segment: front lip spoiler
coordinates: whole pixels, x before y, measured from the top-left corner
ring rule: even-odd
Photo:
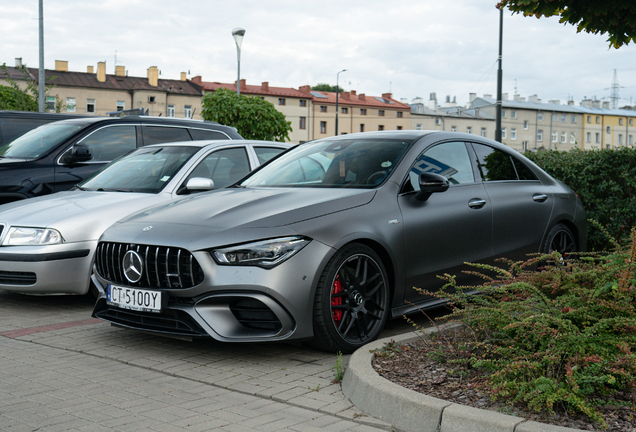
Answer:
[[[26,262],[35,262],[52,261],[76,258],[80,258],[88,256],[90,252],[90,249],[81,249],[72,251],[41,254],[24,254],[10,253],[6,254],[0,253],[0,261],[8,261],[13,262],[17,261]]]

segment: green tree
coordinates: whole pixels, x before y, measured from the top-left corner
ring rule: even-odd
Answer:
[[[584,31],[595,34],[607,34],[610,46],[618,48],[636,40],[636,3],[632,0],[503,0],[496,4],[498,8],[506,7],[515,13],[522,13],[526,16],[544,17],[559,16],[561,23],[567,23],[577,26],[577,32]]]
[[[241,135],[246,139],[266,140],[283,142],[290,139],[288,134],[292,131],[291,122],[286,121],[285,116],[275,109],[274,105],[257,97],[238,95],[233,91],[223,88],[219,88],[213,93],[208,93],[203,97],[201,114],[204,119],[235,127]]]
[[[4,73],[8,85],[0,85],[0,109],[4,110],[27,111],[32,111],[37,112],[39,109],[39,87],[35,81],[31,76],[25,64],[19,68],[26,85],[26,89],[21,89],[15,81],[10,76],[7,66],[3,63],[0,68]],[[59,113],[67,107],[59,97],[59,95],[55,95],[55,111]],[[50,84],[45,86],[45,97],[54,86]],[[47,81],[55,79],[55,76],[47,78]]]
[[[310,88],[313,90],[317,91],[332,92],[336,92],[336,87],[334,84],[333,86],[325,83],[320,83]],[[343,91],[342,87],[338,86],[338,93],[342,92]]]

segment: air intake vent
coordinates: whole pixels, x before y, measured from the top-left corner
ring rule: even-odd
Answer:
[[[103,278],[113,283],[146,288],[181,289],[190,288],[202,283],[204,276],[201,267],[192,254],[185,249],[170,247],[101,242],[97,246],[95,261],[98,274]],[[143,266],[141,280],[132,284],[124,275],[122,263],[124,256],[129,250],[133,250],[140,256]]]

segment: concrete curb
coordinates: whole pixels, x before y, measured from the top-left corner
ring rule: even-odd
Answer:
[[[403,432],[576,432],[580,430],[539,423],[521,418],[450,402],[432,397],[407,389],[381,377],[372,367],[373,352],[389,342],[406,343],[418,340],[419,336],[414,333],[394,336],[373,342],[359,349],[351,356],[343,378],[342,387],[343,393],[354,405],[367,414],[391,424],[396,430]],[[435,327],[417,333],[428,334],[437,331]]]

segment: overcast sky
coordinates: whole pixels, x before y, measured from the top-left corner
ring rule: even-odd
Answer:
[[[230,31],[237,26],[246,29],[241,55],[241,75],[250,85],[268,81],[271,86],[292,87],[320,83],[336,84],[337,71],[348,69],[340,75],[340,85],[345,89],[376,96],[390,91],[395,99],[422,97],[427,101],[431,92],[436,92],[440,103],[449,95],[463,105],[468,102],[469,93],[496,95],[499,19],[496,0],[303,0],[44,0],[44,43],[45,67],[53,70],[56,60],[67,60],[71,71],[86,71],[86,66],[105,60],[108,74],[114,73],[115,64],[125,66],[130,76],[145,76],[148,66],[158,66],[162,78],[178,80],[180,72],[190,72],[189,77],[201,75],[204,81],[235,82],[237,73],[236,47]],[[535,94],[544,101],[573,98],[577,105],[585,97],[609,100],[615,68],[618,76],[620,105],[636,104],[636,44],[616,50],[608,47],[607,36],[577,33],[574,26],[559,24],[558,18],[540,19],[513,15],[507,10],[504,14],[503,92],[512,95],[516,92],[525,97]],[[30,67],[38,67],[38,0],[0,0],[0,62],[13,67],[16,56]]]

